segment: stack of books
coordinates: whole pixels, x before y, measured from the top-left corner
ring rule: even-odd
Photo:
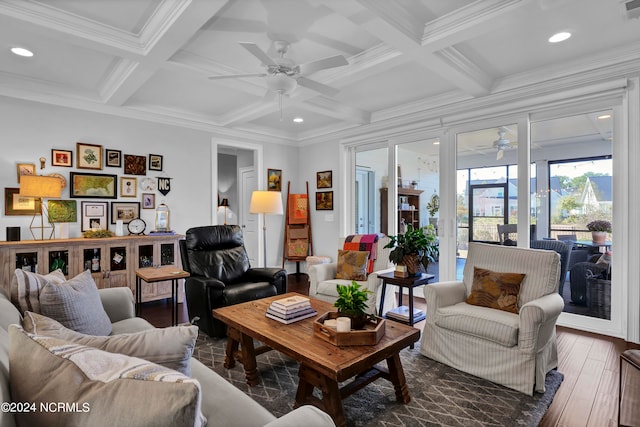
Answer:
[[[311,307],[309,298],[302,296],[292,296],[273,301],[267,310],[266,315],[267,317],[285,324],[289,324],[297,321],[317,315],[317,312]]]
[[[409,307],[403,305],[388,311],[385,316],[390,319],[406,323],[410,322],[409,321]],[[418,322],[425,319],[426,316],[423,310],[414,307],[413,314],[413,323]]]

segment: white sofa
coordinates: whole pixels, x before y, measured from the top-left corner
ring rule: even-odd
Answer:
[[[235,426],[241,427],[266,425],[273,426],[293,427],[303,425],[309,427],[336,426],[327,414],[312,406],[303,406],[292,411],[282,417],[277,418],[240,390],[197,360],[192,358],[190,362],[191,366],[191,375],[200,382],[202,393],[202,412],[208,420],[208,425]],[[138,332],[153,328],[146,320],[135,316],[133,295],[128,287],[100,289],[100,296],[104,307],[112,323],[113,334]],[[0,289],[0,403],[12,403],[10,392],[9,339],[8,328],[10,324],[20,324],[22,319],[20,313],[9,300],[4,292]],[[0,416],[0,427],[15,427],[17,422],[12,411],[1,411]],[[109,420],[96,420],[96,425],[117,425]],[[135,419],[131,419],[127,425],[136,425]],[[140,408],[141,414],[144,414],[144,408]]]
[[[534,390],[544,393],[546,373],[558,366],[555,325],[564,305],[563,298],[557,293],[560,270],[560,256],[554,251],[530,249],[477,243],[470,243],[462,281],[439,282],[425,286],[424,291],[427,307],[427,317],[421,340],[421,353],[425,356],[458,369],[527,394],[532,395]],[[473,280],[474,266],[498,272],[522,273],[526,275],[521,285],[518,302],[519,314],[468,304],[465,301],[470,292]]]
[[[351,280],[340,279],[336,279],[337,269],[337,263],[330,263],[326,264],[318,264],[310,266],[308,270],[310,285],[309,292],[309,296],[332,303],[336,301],[338,297],[336,285],[346,285],[351,283]],[[381,278],[380,280],[377,275],[386,272],[393,271],[393,265],[389,260],[389,253],[391,249],[383,247],[390,242],[389,236],[381,236],[377,242],[376,253],[377,255],[374,263],[373,272],[368,275],[366,281],[357,281],[361,286],[372,291],[367,301],[368,307],[368,312],[376,314],[379,307]],[[395,307],[395,303],[394,292],[395,286],[387,286],[384,306],[385,310]],[[337,250],[342,249],[345,238],[340,238]]]

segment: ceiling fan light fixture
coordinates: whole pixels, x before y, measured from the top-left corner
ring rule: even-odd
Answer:
[[[269,89],[279,94],[284,95],[290,94],[297,86],[297,81],[283,73],[276,73],[274,74],[270,74],[265,77],[266,82]]]
[[[304,120],[302,117],[295,117],[294,119],[293,117],[293,122],[297,123],[301,123],[305,121]]]

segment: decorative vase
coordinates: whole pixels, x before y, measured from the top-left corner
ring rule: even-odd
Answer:
[[[405,255],[402,259],[402,264],[407,267],[407,271],[410,276],[416,276],[426,271],[424,267],[417,254],[411,254],[409,255]]]
[[[602,231],[592,231],[592,239],[593,243],[603,244],[607,241],[606,240],[607,233]]]

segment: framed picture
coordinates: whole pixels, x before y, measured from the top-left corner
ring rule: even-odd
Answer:
[[[146,164],[147,160],[146,156],[142,156],[125,154],[124,157],[124,173],[131,175],[146,175]]]
[[[102,198],[113,199],[117,198],[117,175],[70,172],[70,198]]]
[[[317,172],[317,188],[331,188],[332,186],[332,171],[324,171],[320,172]]]
[[[143,193],[142,196],[142,208],[145,209],[155,209],[155,194],[151,193]]]
[[[17,180],[19,184],[20,182],[20,177],[24,175],[35,175],[36,173],[36,168],[35,164],[31,163],[18,163],[17,166]]]
[[[105,150],[105,165],[109,167],[121,167],[122,165],[122,153],[120,150],[106,149]]]
[[[86,231],[93,228],[108,229],[108,202],[81,201],[81,231]]]
[[[5,188],[5,215],[33,215],[41,213],[41,205],[39,200],[33,197],[19,196],[19,188]]]
[[[333,210],[333,191],[325,191],[323,192],[316,192],[316,210]]]
[[[137,179],[132,177],[120,177],[120,193],[121,197],[137,197]]]
[[[160,171],[164,170],[163,169],[163,156],[161,155],[153,154],[149,154],[149,170]]]
[[[97,145],[78,142],[76,144],[76,167],[79,169],[90,169],[101,170],[103,165],[102,152],[102,145]]]
[[[75,200],[49,200],[47,204],[48,212],[49,217],[50,221],[57,223],[73,223],[77,222],[77,204]]]
[[[268,169],[267,189],[270,191],[281,191],[281,186],[282,170],[276,169]]]
[[[68,167],[72,167],[73,152],[71,150],[67,150],[51,149],[51,165],[54,166]]]
[[[115,225],[117,220],[122,220],[126,225],[132,220],[140,217],[140,202],[111,202],[111,223]]]

